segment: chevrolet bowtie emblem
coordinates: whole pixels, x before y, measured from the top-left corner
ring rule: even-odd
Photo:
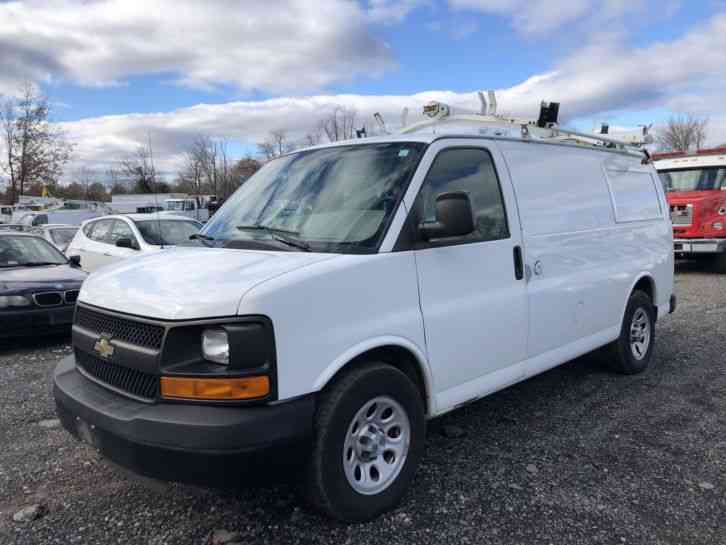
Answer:
[[[107,359],[111,358],[115,351],[115,347],[111,344],[109,339],[105,337],[100,337],[94,345],[94,349],[102,358]]]

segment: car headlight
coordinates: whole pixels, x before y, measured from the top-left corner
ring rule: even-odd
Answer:
[[[722,207],[718,210],[718,214],[721,216],[726,216],[726,207]]]
[[[721,222],[716,222],[712,224],[713,229],[716,230],[722,230],[723,228],[723,223]]]
[[[0,308],[15,307],[23,307],[31,305],[31,301],[26,297],[21,295],[14,295],[12,296],[0,296]]]
[[[202,331],[202,350],[203,356],[206,360],[225,365],[229,365],[230,360],[229,355],[230,352],[228,335],[226,331],[220,328],[209,328]]]

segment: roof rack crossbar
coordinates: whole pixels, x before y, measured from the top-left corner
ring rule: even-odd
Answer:
[[[486,97],[483,92],[478,93],[481,104],[481,113],[456,111],[451,107],[443,103],[434,101],[424,105],[424,115],[430,118],[403,127],[399,133],[407,134],[423,130],[427,128],[434,128],[442,122],[461,122],[503,127],[507,126],[511,128],[516,127],[523,139],[535,139],[541,141],[551,141],[555,140],[568,141],[581,145],[598,146],[638,153],[643,153],[644,149],[643,144],[648,143],[646,139],[642,142],[630,142],[612,137],[608,135],[594,133],[590,134],[561,127],[556,123],[548,123],[543,128],[538,122],[522,118],[508,117],[496,113],[497,102],[494,92],[490,91]],[[542,107],[550,107],[549,103],[543,103]]]

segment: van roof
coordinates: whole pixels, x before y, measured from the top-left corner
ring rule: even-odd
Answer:
[[[515,141],[551,145],[557,145],[613,153],[617,153],[639,158],[643,158],[643,152],[632,149],[617,149],[603,146],[591,145],[585,145],[581,141],[569,138],[564,134],[560,136],[551,138],[526,138],[522,136],[520,127],[515,129],[510,125],[502,124],[502,127],[494,127],[486,133],[478,133],[462,128],[449,127],[445,129],[441,127],[429,132],[419,132],[404,134],[395,134],[345,140],[297,149],[288,154],[292,154],[304,151],[344,146],[383,143],[406,143],[415,142],[430,144],[438,140],[455,138],[484,140]],[[593,135],[593,140],[597,140],[597,135]]]

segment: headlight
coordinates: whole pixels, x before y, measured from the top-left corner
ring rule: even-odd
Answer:
[[[713,223],[712,226],[714,230],[722,230],[723,228],[723,223],[719,222],[715,222],[717,223]]]
[[[726,207],[722,207],[718,210],[718,214],[721,216],[726,216]]]
[[[213,362],[225,365],[229,365],[229,341],[227,332],[222,329],[216,328],[209,328],[202,331],[202,352],[205,359]]]
[[[30,300],[27,297],[19,295],[12,296],[0,296],[0,308],[15,307],[19,307],[30,306],[31,304]]]

